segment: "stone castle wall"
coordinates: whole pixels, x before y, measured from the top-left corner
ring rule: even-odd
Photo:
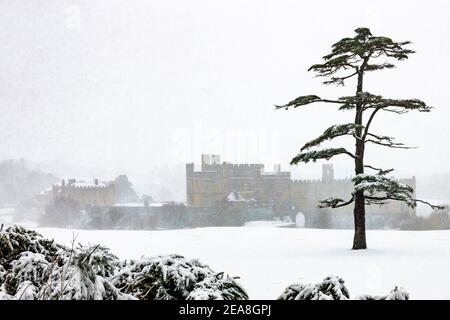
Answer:
[[[236,191],[244,198],[250,200],[269,201],[267,200],[284,201],[290,201],[290,172],[264,173],[264,165],[258,164],[212,164],[214,165],[202,164],[202,171],[194,171],[194,164],[186,164],[187,202],[189,206],[214,206],[224,202],[226,198],[231,192]]]
[[[75,186],[77,185],[67,184],[67,186],[64,182],[60,185],[53,185],[52,190],[53,199],[66,200],[73,200],[79,202],[83,206],[93,205],[104,206],[113,205],[115,202],[115,192],[114,185],[111,183],[99,185]]]
[[[334,213],[353,214],[353,205],[334,209],[329,208],[325,209],[319,209],[317,206],[320,201],[328,197],[340,198],[346,200],[350,199],[353,188],[353,182],[349,179],[343,179],[327,182],[322,182],[322,180],[293,180],[291,186],[291,200],[300,211],[306,214],[316,212],[320,210],[330,210]],[[415,209],[409,208],[404,202],[398,201],[391,201],[384,205],[374,205],[366,206],[366,214],[396,214],[415,215]],[[410,179],[399,179],[399,181],[410,186],[416,191],[416,181],[414,177]]]
[[[335,209],[319,209],[318,204],[321,200],[330,197],[350,199],[353,188],[353,182],[349,179],[335,179],[332,164],[323,164],[322,180],[291,180],[290,172],[277,171],[277,172],[264,173],[264,164],[244,164],[216,163],[212,164],[202,163],[201,171],[194,171],[194,163],[186,164],[187,202],[188,206],[211,207],[222,204],[231,192],[236,191],[246,199],[253,199],[257,201],[276,201],[293,204],[297,210],[307,215],[333,210],[334,214],[339,213],[351,215],[353,211],[353,205]],[[369,214],[415,215],[415,210],[408,207],[405,203],[398,201],[392,201],[382,206],[378,205],[367,206],[365,211]],[[416,189],[416,182],[414,177],[410,179],[400,179],[400,182],[407,184]]]

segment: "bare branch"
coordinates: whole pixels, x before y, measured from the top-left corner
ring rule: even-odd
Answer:
[[[368,165],[364,165],[364,167],[369,168],[373,170],[378,171],[378,175],[385,175],[395,170],[393,169],[384,169],[378,168]]]
[[[338,77],[333,77],[329,80],[322,82],[327,85],[334,84],[344,86],[345,84],[345,80],[349,79],[349,78],[353,77],[359,73],[358,69],[357,71],[353,73],[346,76]]]
[[[443,209],[446,207],[444,206],[434,205],[426,201],[418,199],[414,199],[415,202],[419,202],[427,205],[434,209]]]
[[[390,196],[383,197],[369,196],[365,196],[365,198],[369,200],[374,201],[373,203],[382,204],[380,205],[386,204],[389,200],[396,201],[404,201],[404,199]],[[444,209],[445,207],[446,206],[434,205],[426,201],[414,198],[410,199],[415,203],[419,202],[425,204],[429,206],[433,209]]]
[[[376,114],[380,109],[381,108],[376,108],[372,113],[369,118],[367,123],[365,127],[365,130],[363,136],[364,141],[367,135],[368,135],[368,131],[371,124]]]
[[[378,141],[370,139],[369,139],[365,141],[368,142],[370,142],[375,144],[392,148],[403,149],[414,149],[418,147],[414,147],[406,146],[402,143],[398,143],[390,142],[385,143]]]

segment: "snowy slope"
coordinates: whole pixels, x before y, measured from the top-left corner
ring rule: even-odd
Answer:
[[[292,229],[268,227],[251,228],[247,227],[230,227],[228,228],[206,228],[177,230],[151,231],[97,230],[93,231],[44,228],[37,229],[45,236],[54,238],[59,242],[69,245],[75,231],[78,243],[97,242],[108,246],[121,258],[137,258],[144,254],[151,255],[177,253],[192,258],[197,257],[217,271],[224,271],[241,277],[240,282],[246,289],[251,299],[276,299],[287,285],[298,281],[309,282],[318,282],[330,274],[340,275],[345,281],[352,297],[361,294],[386,294],[396,285],[405,287],[410,293],[411,299],[450,299],[450,231],[368,231],[368,251],[351,251],[352,232],[347,230]]]
[[[15,210],[14,208],[0,208],[0,224],[9,225],[11,224],[13,219],[13,215]]]

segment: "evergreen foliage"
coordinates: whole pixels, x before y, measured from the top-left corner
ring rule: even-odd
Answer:
[[[288,286],[278,298],[278,300],[347,300],[351,298],[348,289],[345,287],[343,279],[337,276],[328,276],[323,281],[316,284],[303,284],[299,283]],[[409,300],[409,293],[403,288],[396,287],[385,295],[380,296],[370,295],[362,295],[355,298],[355,300]]]
[[[216,273],[206,265],[195,259],[187,259],[178,255],[161,256],[130,261],[121,261],[105,247],[100,245],[76,245],[74,240],[71,248],[66,248],[44,238],[38,233],[18,226],[12,226],[0,232],[0,300],[120,300],[125,299],[160,300],[177,300],[222,299],[227,300],[248,299],[248,295],[235,279],[221,273]]]
[[[399,114],[403,114],[410,111],[429,112],[433,108],[417,98],[407,99],[385,98],[381,96],[364,91],[363,85],[366,72],[370,72],[395,68],[394,64],[385,60],[401,61],[408,58],[414,51],[405,47],[411,43],[407,41],[396,42],[385,36],[374,36],[368,28],[356,28],[354,37],[346,37],[332,45],[331,52],[323,57],[324,62],[312,65],[307,71],[314,71],[318,77],[326,78],[323,84],[332,84],[342,86],[352,79],[356,80],[356,95],[331,99],[323,98],[313,94],[301,96],[283,105],[276,105],[276,109],[284,109],[295,108],[315,103],[327,103],[336,104],[340,110],[354,112],[354,122],[334,125],[327,129],[323,134],[307,143],[301,148],[300,153],[291,160],[291,164],[314,162],[322,159],[329,160],[335,156],[344,154],[350,156],[355,164],[355,176],[354,183],[355,187],[348,202],[342,199],[332,198],[325,199],[319,203],[319,207],[327,207],[336,208],[348,205],[354,202],[355,235],[353,249],[366,249],[365,228],[365,204],[383,204],[391,200],[403,201],[413,208],[418,201],[430,204],[413,198],[412,188],[400,184],[394,180],[383,176],[394,169],[380,169],[364,163],[365,148],[367,143],[375,144],[384,147],[409,149],[404,144],[395,142],[392,137],[372,133],[370,129],[375,116],[381,111]],[[323,142],[336,139],[343,136],[352,136],[355,140],[355,153],[350,152],[343,148],[330,148],[319,150],[310,150]],[[379,171],[377,176],[369,176],[364,174],[364,168],[370,168]],[[364,115],[368,115],[366,121]]]
[[[409,293],[403,288],[395,287],[394,289],[390,291],[387,295],[378,296],[370,295],[363,295],[356,298],[358,300],[409,300]]]
[[[182,256],[176,255],[169,255],[150,258],[143,258],[139,260],[127,262],[122,266],[120,271],[113,277],[113,282],[115,286],[123,291],[131,294],[141,300],[195,300],[237,300],[248,299],[246,292],[233,278],[215,273],[206,265],[195,259],[186,259]]]
[[[278,300],[347,300],[350,298],[350,294],[344,284],[344,280],[337,276],[327,276],[323,281],[316,284],[294,284],[287,287],[283,293],[279,296]]]

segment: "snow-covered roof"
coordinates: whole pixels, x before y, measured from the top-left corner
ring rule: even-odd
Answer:
[[[239,192],[233,191],[227,196],[226,200],[231,202],[240,201],[249,201],[243,197]]]
[[[49,188],[46,188],[39,193],[42,195],[48,194],[52,192],[52,187],[47,187]]]
[[[118,203],[113,206],[122,207],[140,207],[144,206],[143,202],[133,202],[129,203]],[[153,203],[149,203],[148,207],[161,207],[167,203],[161,202],[155,202]]]
[[[102,182],[98,182],[98,184],[96,184],[93,182],[86,182],[78,181],[71,184],[70,185],[74,187],[82,187],[99,188],[106,187],[106,184]]]

